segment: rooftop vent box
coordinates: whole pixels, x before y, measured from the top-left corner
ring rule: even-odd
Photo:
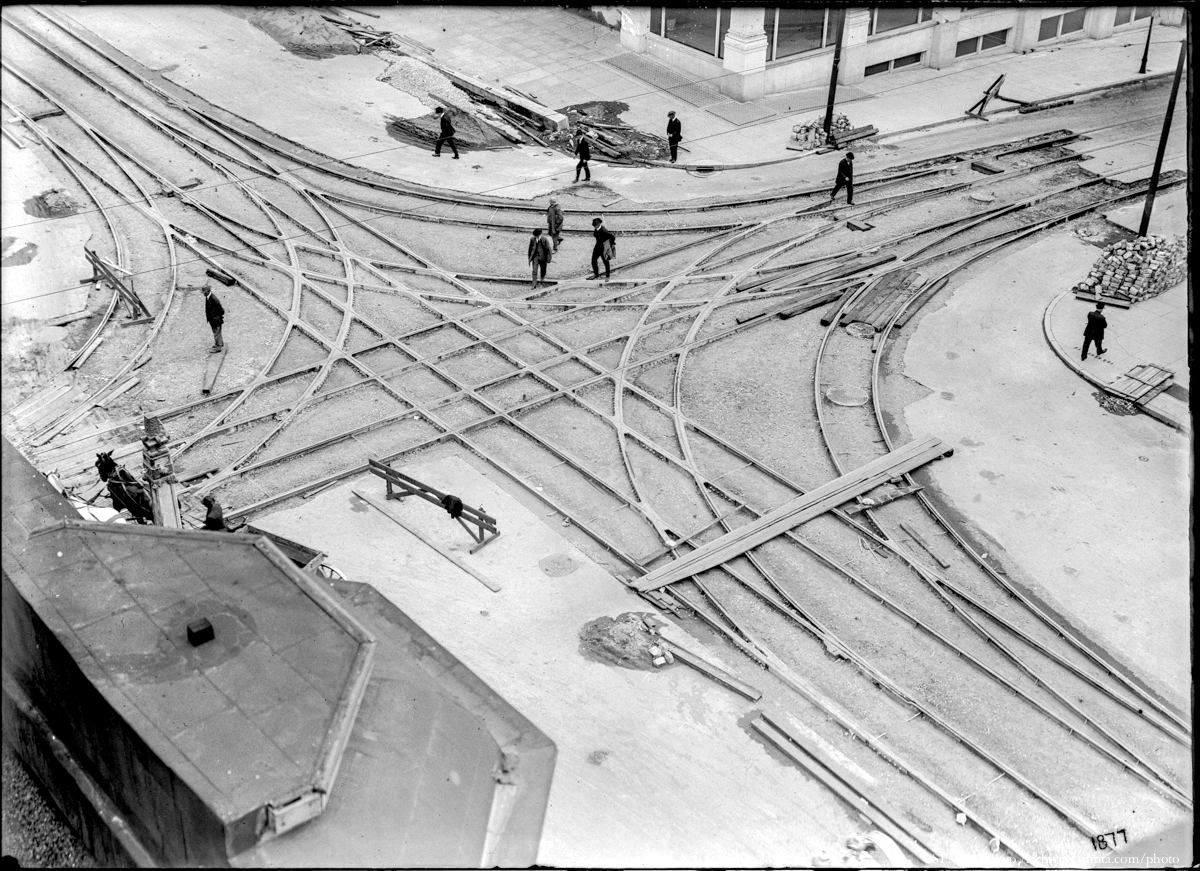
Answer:
[[[215,634],[212,625],[208,619],[204,618],[187,624],[187,635],[189,643],[195,648],[215,638]]]

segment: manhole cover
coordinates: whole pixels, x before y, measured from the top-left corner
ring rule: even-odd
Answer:
[[[569,192],[576,197],[587,199],[605,199],[613,196],[612,192],[604,188],[592,186],[588,183],[582,184],[584,185],[572,187]]]
[[[836,386],[829,388],[826,392],[826,398],[831,402],[837,405],[851,407],[865,405],[869,399],[868,393],[860,388],[847,386]]]
[[[569,557],[563,554],[555,554],[541,560],[538,564],[540,569],[547,575],[555,578],[564,576],[573,572],[577,567],[576,563]]]
[[[697,162],[687,166],[687,170],[690,174],[704,176],[717,172],[721,167],[711,162]]]
[[[865,339],[874,337],[875,333],[874,327],[869,324],[858,322],[852,322],[846,328],[846,332],[855,337]]]
[[[981,203],[990,203],[994,202],[996,198],[994,194],[979,192],[970,194],[969,198],[974,201]]]

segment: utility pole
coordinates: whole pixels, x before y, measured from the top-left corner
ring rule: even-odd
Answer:
[[[843,36],[846,8],[840,7],[835,10],[838,17],[836,28],[835,48],[834,52],[826,112],[824,122],[823,129],[827,142],[831,128]]]
[[[1175,75],[1167,106],[1162,132],[1158,146],[1138,235],[1142,237],[1147,236],[1154,201],[1173,116],[1177,94],[1184,67],[1188,45],[1187,29],[1180,46],[1180,52]]]
[[[1139,74],[1145,74],[1147,70],[1148,56],[1154,22],[1154,18],[1152,14],[1149,23],[1144,51],[1139,72]]]

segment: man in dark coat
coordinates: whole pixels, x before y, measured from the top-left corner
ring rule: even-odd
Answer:
[[[853,164],[854,156],[853,152],[847,152],[846,156],[839,162],[835,186],[830,197],[832,202],[842,187],[846,187],[847,193],[847,205],[853,205]]]
[[[585,181],[590,181],[590,169],[587,162],[590,160],[590,146],[586,134],[582,132],[580,132],[576,142],[575,154],[579,159],[576,169],[575,183],[579,181],[579,175],[581,170],[586,173]]]
[[[212,496],[206,495],[201,500],[201,504],[206,507],[207,511],[203,529],[210,531],[228,531],[223,516],[223,511],[220,505]]]
[[[615,257],[615,249],[616,237],[604,227],[602,219],[596,217],[592,222],[594,230],[595,243],[592,254],[591,263],[593,274],[588,280],[599,279],[599,261],[603,260],[605,268],[605,280],[609,280],[611,273],[610,261]]]
[[[1089,312],[1087,316],[1087,323],[1085,329],[1081,360],[1086,360],[1090,346],[1094,342],[1097,350],[1095,355],[1100,356],[1105,353],[1103,346],[1104,333],[1107,325],[1106,319],[1102,313],[1105,304],[1098,302],[1094,311]]]
[[[562,240],[562,230],[564,222],[564,214],[558,203],[556,198],[551,198],[547,210],[547,215],[548,233],[553,242],[553,253],[556,253]]]
[[[456,131],[451,122],[448,113],[445,112],[444,108],[439,106],[435,110],[435,117],[439,119],[440,123],[440,135],[436,141],[434,154],[435,158],[440,156],[443,143],[448,143],[453,153],[454,159],[459,159],[459,155],[457,151],[454,135]]]
[[[214,345],[210,350],[212,354],[223,350],[222,332],[224,312],[222,304],[212,291],[207,283],[203,288],[203,292],[205,300],[205,311],[206,319],[213,333]]]
[[[549,237],[543,234],[541,228],[535,228],[532,233],[528,246],[528,259],[532,268],[533,290],[539,286],[539,270],[541,280],[545,280],[547,267],[552,258],[552,249]]]
[[[677,153],[678,145],[682,138],[681,133],[681,122],[677,119],[675,111],[668,111],[667,135],[670,152],[670,163],[675,163],[677,159]]]

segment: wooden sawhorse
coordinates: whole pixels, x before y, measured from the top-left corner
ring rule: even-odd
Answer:
[[[418,496],[445,509],[445,502],[447,495],[372,458],[368,460],[370,472],[384,479],[387,485],[387,499],[402,500],[409,496]],[[463,504],[460,515],[456,519],[477,543],[470,549],[470,553],[476,552],[499,536],[496,519],[479,509],[475,509]]]

